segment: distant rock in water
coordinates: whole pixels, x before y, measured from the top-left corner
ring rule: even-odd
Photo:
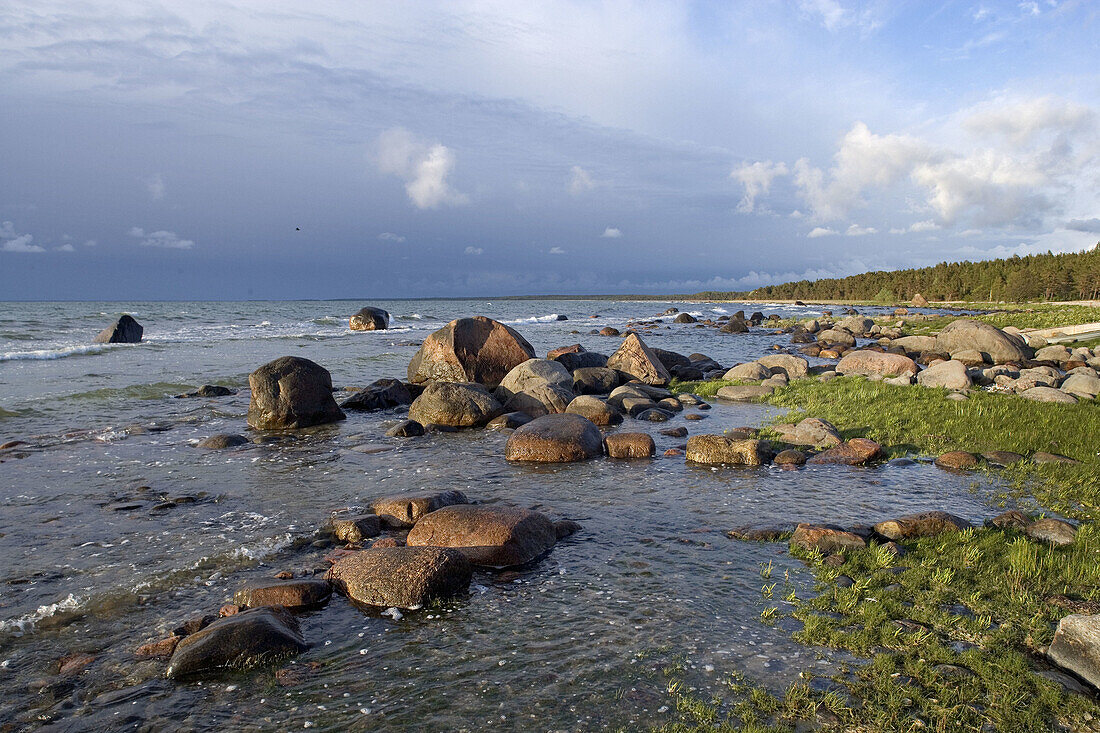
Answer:
[[[122,315],[115,324],[101,331],[94,339],[94,343],[140,343],[143,335],[143,327],[133,318],[129,315]]]
[[[354,315],[350,319],[349,326],[351,330],[358,331],[386,330],[388,327],[390,317],[388,312],[382,309],[368,306],[361,309]]]
[[[299,357],[285,356],[264,365],[249,375],[251,397],[247,420],[251,427],[262,430],[295,429],[339,421],[346,417],[333,399],[331,377],[327,369],[307,359]]]

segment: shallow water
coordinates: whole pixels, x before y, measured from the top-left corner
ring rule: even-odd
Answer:
[[[543,466],[509,464],[502,459],[506,434],[475,431],[400,441],[382,435],[401,414],[351,413],[345,422],[230,451],[201,451],[193,443],[216,432],[245,432],[247,389],[230,398],[174,400],[169,396],[206,383],[246,386],[248,371],[283,353],[306,356],[329,368],[337,385],[363,385],[383,376],[402,376],[417,340],[455,316],[486,314],[511,323],[540,351],[576,341],[609,354],[618,340],[586,335],[589,329],[659,314],[671,305],[696,313],[734,306],[589,301],[377,302],[392,313],[399,332],[349,333],[344,325],[359,303],[107,304],[7,304],[0,332],[35,335],[0,342],[0,406],[13,416],[0,418],[0,440],[23,439],[31,445],[0,465],[0,681],[6,696],[0,724],[61,729],[283,729],[574,730],[642,727],[669,721],[666,668],[684,664],[686,681],[708,697],[735,671],[778,691],[802,675],[828,675],[837,664],[829,654],[792,643],[790,620],[766,625],[759,614],[811,580],[781,545],[734,542],[723,534],[733,526],[786,524],[801,520],[852,523],[937,507],[976,520],[989,515],[988,487],[924,464],[870,468],[712,469],[686,466],[681,458]],[[203,683],[166,681],[163,661],[138,661],[132,651],[198,614],[215,612],[244,581],[324,565],[313,534],[335,508],[363,505],[382,495],[421,489],[461,489],[474,499],[528,507],[582,523],[584,529],[528,569],[476,574],[470,595],[396,619],[355,608],[339,597],[301,619],[311,651],[288,663]],[[687,353],[699,350],[730,366],[787,340],[766,334],[733,335],[678,325],[643,336],[649,344]],[[761,406],[717,404],[701,422],[627,423],[620,429],[651,432],[660,452],[684,442],[657,434],[660,427],[684,425],[695,434],[762,422],[767,414]],[[74,355],[116,311],[130,311],[145,325],[148,343]],[[71,652],[90,652],[97,660],[74,681],[55,677],[56,660]],[[274,671],[289,666],[302,671],[295,686],[278,685]],[[815,309],[761,308],[766,313],[815,315]],[[777,581],[771,600],[760,589]],[[772,580],[760,575],[771,562]]]

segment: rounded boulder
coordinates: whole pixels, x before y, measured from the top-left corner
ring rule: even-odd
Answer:
[[[576,414],[565,413],[540,417],[516,429],[506,442],[505,455],[507,460],[560,463],[579,461],[597,457],[602,454],[603,440],[600,431],[591,420]]]

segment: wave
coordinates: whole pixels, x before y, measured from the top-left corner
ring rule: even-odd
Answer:
[[[79,611],[83,604],[83,600],[70,593],[67,597],[53,604],[39,606],[37,610],[11,619],[0,620],[0,632],[5,632],[23,635],[32,631],[44,620],[59,614]]]
[[[325,316],[319,318],[313,319],[311,322],[317,325],[338,325],[342,323],[342,319],[336,317],[330,316]]]
[[[721,307],[715,307],[710,310],[715,313],[722,314],[728,314],[729,312],[728,310]]]
[[[424,320],[425,318],[432,319],[434,318],[430,316],[425,317],[420,314],[416,313],[410,314],[401,314],[391,318],[391,322],[394,320]]]
[[[557,312],[543,316],[535,316],[510,320],[504,322],[510,324],[522,324],[545,323],[556,322],[562,319]]]
[[[122,345],[114,345],[96,344],[94,345],[84,345],[26,351],[12,351],[0,353],[0,361],[37,360],[52,360],[74,356],[95,355]]]

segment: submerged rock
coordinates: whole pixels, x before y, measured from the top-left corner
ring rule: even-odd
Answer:
[[[355,602],[371,606],[416,609],[434,599],[450,597],[468,589],[472,574],[472,567],[465,555],[459,551],[434,546],[430,547],[374,547],[356,552],[338,560],[325,575],[338,589]]]
[[[94,338],[94,343],[140,343],[143,336],[143,327],[130,315],[124,314],[114,324],[103,330]]]
[[[209,450],[221,450],[229,448],[242,446],[251,443],[246,437],[235,434],[215,434],[203,440],[197,444],[197,447]]]
[[[285,356],[263,365],[249,376],[251,399],[248,412],[248,423],[251,427],[262,430],[295,429],[342,420],[346,417],[333,399],[331,376],[327,369],[307,359],[299,357]]]
[[[421,546],[444,547],[460,550],[475,565],[494,567],[506,567],[526,564],[548,552],[557,541],[557,533],[553,522],[541,513],[525,509],[497,506],[481,506],[465,505],[444,508],[420,518],[405,540],[410,547]]]
[[[771,460],[771,452],[762,441],[754,439],[737,440],[718,435],[697,435],[689,438],[686,451],[686,460],[690,462],[711,465],[735,465],[758,466],[766,464]]]
[[[215,621],[205,628],[182,639],[174,650],[167,671],[168,678],[214,674],[230,669],[242,669],[305,651],[308,647],[301,635],[297,620],[284,608],[276,606],[266,606],[248,610]]]

